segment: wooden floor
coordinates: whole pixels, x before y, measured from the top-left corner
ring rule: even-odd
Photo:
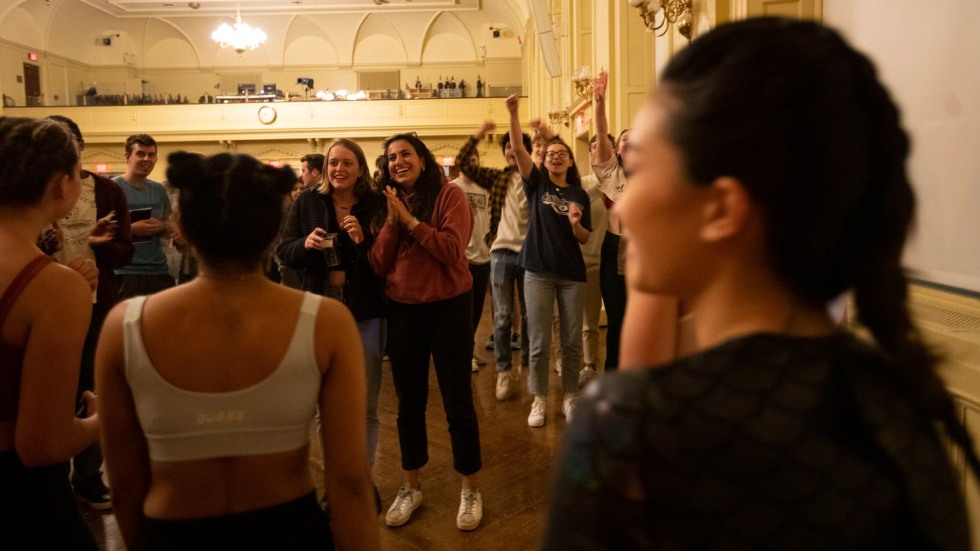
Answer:
[[[453,471],[448,430],[434,373],[431,369],[428,417],[430,463],[422,469],[421,478],[424,501],[406,525],[396,528],[386,527],[382,513],[378,520],[381,548],[394,551],[429,550],[520,551],[538,548],[544,527],[552,466],[566,424],[561,411],[561,393],[555,372],[551,371],[546,424],[540,428],[528,428],[526,420],[532,400],[526,389],[526,373],[522,373],[513,386],[515,391],[510,401],[496,401],[493,350],[483,350],[490,331],[489,310],[487,306],[477,334],[478,352],[488,360],[472,378],[475,405],[479,421],[484,468],[479,474],[484,504],[484,517],[481,526],[473,532],[460,532],[455,525],[460,493],[460,476]],[[379,409],[381,428],[374,477],[381,494],[385,511],[394,498],[401,483],[400,459],[396,427],[397,403],[390,375],[390,365],[385,361]],[[104,550],[124,549],[112,514],[85,510],[85,515]],[[520,366],[520,351],[513,351],[513,365]],[[319,465],[318,452],[311,453],[311,464]],[[315,477],[319,488],[322,479]]]

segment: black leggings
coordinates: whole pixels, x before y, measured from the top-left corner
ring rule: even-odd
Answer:
[[[0,451],[0,486],[7,497],[8,507],[4,514],[4,541],[13,542],[19,541],[33,549],[84,550],[98,551],[98,545],[83,518],[69,483],[68,476],[69,469],[67,462],[35,468],[24,466],[14,450]]]
[[[250,549],[333,550],[334,545],[328,519],[317,503],[315,492],[310,493],[288,502],[256,510],[215,517],[188,519],[158,519],[142,517],[139,538],[133,551],[196,550]]]

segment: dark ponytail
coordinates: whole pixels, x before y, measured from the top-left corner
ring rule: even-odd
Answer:
[[[906,306],[908,282],[901,267],[901,256],[914,215],[915,197],[905,169],[910,140],[901,127],[899,111],[877,77],[873,64],[834,32],[813,22],[771,18],[759,18],[723,25],[695,41],[672,59],[661,78],[668,97],[668,136],[683,154],[687,171],[696,183],[705,185],[724,175],[738,178],[763,211],[766,222],[769,255],[781,277],[802,300],[820,306],[852,288],[859,322],[866,326],[923,412],[943,425],[948,436],[961,448],[971,469],[980,476],[980,465],[970,437],[956,414],[953,402],[935,371],[939,358],[923,341]]]

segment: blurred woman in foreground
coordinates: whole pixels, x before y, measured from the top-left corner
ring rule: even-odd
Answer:
[[[970,440],[934,370],[937,359],[923,344],[905,306],[907,284],[899,262],[914,210],[914,196],[905,171],[908,143],[898,112],[868,59],[848,46],[838,34],[814,23],[768,18],[723,25],[694,41],[670,62],[651,101],[637,114],[625,162],[631,182],[619,206],[628,242],[627,280],[642,292],[677,296],[694,310],[699,352],[660,368],[617,373],[589,387],[565,441],[550,518],[545,549],[706,549],[733,548],[852,549],[886,548],[968,549],[970,542],[961,489],[935,427],[939,423],[976,473],[980,466]],[[849,288],[854,294],[858,321],[870,331],[871,343],[834,325],[824,305]]]

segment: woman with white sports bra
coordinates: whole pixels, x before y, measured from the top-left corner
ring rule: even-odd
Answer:
[[[147,297],[137,297],[114,308],[105,324],[97,356],[97,388],[102,396],[102,438],[116,515],[123,538],[130,549],[295,548],[377,549],[378,544],[366,454],[365,381],[362,348],[347,346],[359,338],[356,323],[342,303],[278,285],[263,276],[264,256],[279,229],[283,199],[296,178],[289,168],[274,169],[246,155],[223,154],[207,157],[179,151],[168,156],[167,180],[180,191],[178,224],[199,262],[199,276],[187,284]],[[325,489],[333,508],[330,522],[318,506],[309,465],[309,431],[316,407],[320,407]]]

